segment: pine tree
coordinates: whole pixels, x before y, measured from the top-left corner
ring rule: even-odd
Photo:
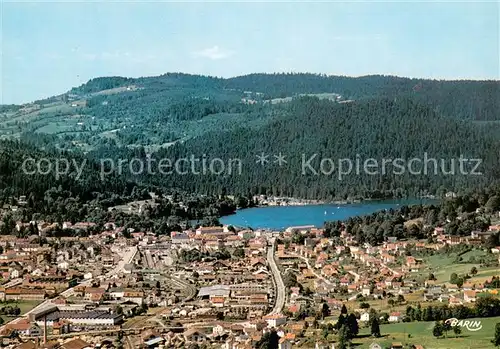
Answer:
[[[328,316],[330,315],[330,309],[327,303],[323,303],[321,311],[322,320],[323,319]]]
[[[377,317],[374,317],[371,322],[371,335],[378,338],[379,337],[381,336],[379,321]]]
[[[346,349],[348,346],[350,342],[351,336],[352,338],[349,328],[350,327],[346,325],[344,325],[340,328],[338,336],[339,338],[339,349]]]
[[[422,313],[422,320],[425,321],[433,321],[434,319],[434,309],[432,306],[428,306],[430,307],[425,308]]]
[[[442,324],[442,328],[444,332],[446,337],[447,337],[447,335],[448,331],[452,330],[451,324],[449,322],[445,322]]]
[[[336,324],[335,325],[335,329],[340,330],[344,324],[346,324],[347,319],[345,317],[343,314],[341,314],[338,319]]]
[[[414,312],[414,320],[419,321],[423,320],[422,319],[422,311],[420,303],[417,306],[416,310]]]
[[[359,328],[356,316],[352,313],[347,317],[347,324],[349,327],[350,332],[352,337],[355,337],[359,332]]]
[[[500,323],[497,323],[495,327],[495,331],[494,338],[492,341],[493,345],[497,346],[495,347],[500,347]]]
[[[443,327],[441,323],[437,321],[436,321],[435,325],[433,329],[433,335],[436,337],[441,337],[443,334]]]

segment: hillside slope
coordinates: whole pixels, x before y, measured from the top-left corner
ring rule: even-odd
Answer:
[[[237,158],[242,160],[243,168],[242,174],[216,178],[204,176],[181,175],[172,180],[191,190],[204,191],[215,191],[223,187],[230,191],[262,193],[312,198],[319,197],[344,197],[348,195],[372,196],[389,195],[413,195],[428,191],[433,193],[488,185],[500,179],[498,150],[500,146],[500,125],[478,124],[439,116],[426,106],[409,99],[388,100],[382,99],[362,101],[346,104],[338,104],[313,98],[302,98],[289,105],[284,116],[259,129],[242,128],[223,133],[214,132],[158,152],[157,157],[177,158],[194,154],[207,154],[207,157],[227,159]],[[392,166],[387,166],[386,174],[382,173],[381,160],[401,158],[406,162],[414,158],[423,159],[425,155],[438,160],[438,168],[430,163],[426,175],[408,173],[408,166],[404,174]],[[483,159],[478,169],[483,175],[462,175],[458,165],[461,154],[468,159]],[[358,157],[361,161],[361,174],[353,173],[339,177],[339,159],[350,159],[355,166]],[[256,156],[263,153],[270,156],[270,162],[280,153],[286,155],[287,164],[262,166],[256,163]],[[380,172],[376,175],[363,174],[363,162],[370,157],[378,161]],[[465,167],[463,172],[472,172],[472,163]],[[310,163],[314,171],[307,166],[304,175],[303,171],[305,163]],[[454,162],[455,175],[445,174],[451,171]],[[320,159],[326,159],[322,169]],[[332,163],[336,166],[329,175]]]
[[[176,184],[188,190],[206,193],[238,192],[267,193],[304,197],[323,197],[413,195],[427,191],[432,193],[486,186],[498,180],[498,154],[500,134],[500,81],[442,81],[373,75],[357,78],[308,74],[254,74],[227,79],[177,73],[168,73],[160,76],[139,78],[107,77],[94,79],[64,94],[23,106],[3,106],[0,110],[0,139],[18,138],[34,147],[52,149],[97,160],[102,158],[167,157],[174,159],[191,154],[241,159],[248,168],[239,176],[130,176],[125,179],[169,187]],[[296,172],[301,166],[301,155],[310,156],[317,154],[312,163],[324,157],[336,160],[343,158],[402,158],[421,157],[424,153],[448,161],[461,155],[483,159],[483,175],[478,177],[437,174],[423,176],[383,174],[376,176],[350,176],[340,180],[334,176],[302,175]],[[281,152],[287,156],[287,166],[268,168],[255,166],[255,156],[262,151],[273,157]]]

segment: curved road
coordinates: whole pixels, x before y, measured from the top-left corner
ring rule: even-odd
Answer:
[[[181,287],[187,290],[188,294],[186,298],[182,301],[185,302],[192,300],[196,295],[197,293],[197,290],[195,286],[188,282],[175,277],[169,275],[165,275],[172,283]]]
[[[285,287],[280,271],[277,266],[274,256],[275,246],[275,241],[273,238],[272,242],[272,246],[268,247],[267,254],[267,260],[269,265],[275,282],[276,294],[275,304],[270,314],[276,314],[281,313],[284,306],[285,300]]]

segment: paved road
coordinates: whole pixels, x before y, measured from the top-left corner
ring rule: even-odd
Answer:
[[[130,336],[125,335],[127,336],[124,336],[125,340],[126,340],[127,348],[130,349],[134,349],[134,347],[129,337]]]
[[[285,291],[286,291],[284,283],[274,257],[275,245],[275,240],[272,240],[272,247],[268,247],[267,256],[267,260],[271,270],[275,283],[276,291],[275,289],[276,297],[275,304],[270,314],[276,314],[281,313],[284,306],[285,300]]]
[[[186,297],[183,301],[183,302],[187,302],[192,300],[196,295],[197,294],[197,290],[195,286],[187,282],[175,277],[168,275],[165,276],[175,285],[185,289],[188,293]]]

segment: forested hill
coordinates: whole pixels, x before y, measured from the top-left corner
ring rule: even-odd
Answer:
[[[500,120],[500,81],[446,81],[419,79],[413,79],[390,76],[375,75],[359,77],[331,76],[308,74],[252,74],[225,80],[225,87],[243,90],[258,91],[271,98],[282,97],[302,93],[336,92],[348,99],[356,99],[386,97],[411,96],[428,105],[447,116],[477,120]]]
[[[72,156],[97,160],[104,158],[167,157],[174,160],[187,155],[242,159],[243,173],[237,176],[188,175],[170,176],[147,175],[135,176],[126,173],[108,185],[93,181],[95,174],[89,173],[89,179],[67,182],[68,186],[78,186],[85,192],[105,190],[117,184],[111,191],[118,191],[129,182],[166,187],[180,187],[188,191],[209,194],[233,193],[243,195],[260,193],[312,198],[337,198],[349,196],[375,197],[441,193],[452,190],[461,191],[489,185],[499,180],[500,118],[500,81],[443,81],[374,75],[357,78],[308,74],[254,74],[227,79],[178,73],[170,73],[159,76],[138,78],[110,77],[96,78],[61,95],[19,106],[0,106],[0,139],[19,139],[35,149],[52,149],[54,156]],[[302,153],[306,157],[317,154],[312,164],[317,167],[321,158],[377,159],[422,157],[425,153],[434,158],[443,158],[447,166],[461,155],[482,159],[481,177],[439,174],[425,176],[409,175],[347,176],[339,180],[336,176],[300,175]],[[286,167],[262,167],[255,164],[256,155],[262,152],[268,153],[270,162],[281,152],[286,156]],[[3,176],[2,189],[8,189],[8,183],[15,183],[16,173]],[[21,181],[28,189],[36,185],[46,186],[41,179],[30,183],[27,177]],[[15,148],[4,152],[4,156],[24,152]],[[14,170],[9,160],[5,168]]]
[[[97,192],[104,197],[119,194],[127,195],[131,193],[136,184],[126,179],[112,174],[101,179],[99,163],[93,162],[82,154],[67,153],[52,149],[42,150],[26,142],[10,141],[0,141],[0,200],[11,196],[28,195],[39,198],[48,190],[55,187],[70,192],[72,196],[77,197],[85,201],[95,198]]]
[[[96,78],[81,86],[71,92],[87,94],[109,89],[133,85],[144,89],[149,92],[155,92],[183,88],[199,92],[218,91],[219,96],[234,97],[234,92],[249,92],[263,100],[296,96],[303,94],[337,93],[345,100],[385,97],[389,98],[410,96],[428,105],[443,114],[451,117],[478,120],[500,120],[500,83],[496,81],[480,81],[460,80],[452,81],[404,78],[392,76],[374,75],[359,77],[332,76],[313,74],[252,74],[226,79],[204,76],[175,73],[168,73],[160,76],[134,79],[120,77]]]
[[[499,150],[500,146],[500,125],[475,123],[444,117],[422,104],[411,99],[374,99],[352,103],[341,104],[305,97],[288,104],[284,116],[259,129],[242,128],[223,133],[213,132],[199,138],[160,151],[156,156],[174,158],[197,154],[226,159],[239,158],[244,163],[242,174],[218,178],[184,175],[168,179],[193,191],[216,191],[225,187],[227,191],[262,193],[311,198],[335,198],[351,196],[369,197],[417,195],[423,193],[442,194],[448,190],[461,191],[497,183],[500,178]],[[407,161],[413,158],[423,158],[425,153],[438,160],[438,169],[435,173],[431,164],[427,175],[393,173],[393,168],[387,167],[387,173],[378,175],[354,174],[338,177],[338,169],[326,175],[320,171],[320,159],[327,158],[335,162],[344,158],[353,160],[373,158],[380,162],[384,159],[402,158]],[[469,158],[482,158],[481,175],[462,175],[457,166],[460,155]],[[282,153],[286,156],[287,164],[281,167],[275,165],[261,166],[255,163],[257,155],[263,152],[270,155],[270,163],[274,160],[273,155]],[[309,160],[314,154],[318,154],[311,163],[318,175],[309,170],[302,174],[303,155]],[[452,162],[455,161],[455,175],[444,174],[450,171]],[[442,170],[440,158],[445,162]],[[328,161],[325,168],[330,169]]]

